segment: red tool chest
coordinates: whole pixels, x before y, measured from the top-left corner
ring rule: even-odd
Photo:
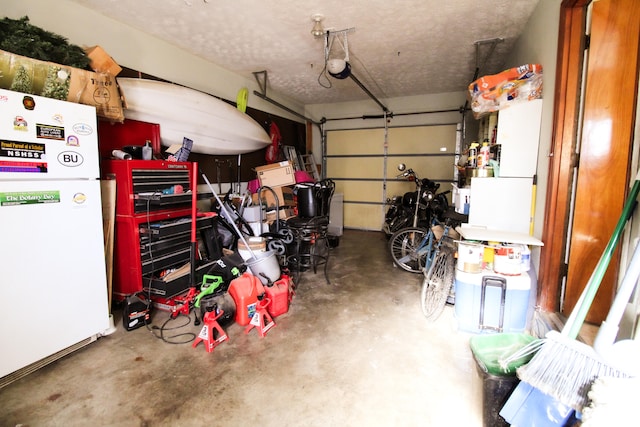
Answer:
[[[161,272],[171,268],[178,268],[191,260],[190,256],[192,201],[191,187],[196,178],[197,164],[190,162],[171,162],[160,160],[102,160],[102,179],[116,179],[116,210],[113,287],[113,296],[118,300],[147,288],[155,295],[169,297],[186,290],[189,286],[188,280],[182,280],[180,286],[156,280]],[[211,217],[199,217],[196,221],[196,227],[200,229],[211,225]]]

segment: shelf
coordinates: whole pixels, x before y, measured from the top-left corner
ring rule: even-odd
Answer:
[[[530,245],[535,246],[542,246],[544,245],[542,241],[534,237],[527,234],[493,229],[489,229],[485,227],[473,226],[459,226],[455,229],[465,240],[486,241],[495,241],[503,243],[513,243]]]

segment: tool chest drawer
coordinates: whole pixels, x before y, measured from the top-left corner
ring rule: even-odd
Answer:
[[[155,222],[139,224],[140,252],[143,274],[160,272],[176,265],[190,261],[191,231],[192,217],[183,217]],[[204,216],[196,219],[196,230],[199,232],[204,229],[212,226],[212,217]]]
[[[104,160],[102,164],[102,174],[104,179],[115,179],[117,183],[116,208],[118,215],[145,215],[151,212],[166,210],[186,209],[188,214],[192,198],[190,180],[194,170],[191,162],[175,162],[148,160]]]
[[[182,218],[178,218],[149,223],[140,223],[139,230],[141,237],[149,237],[153,239],[160,239],[178,235],[184,233],[190,233],[191,229],[191,217],[186,217]],[[205,217],[196,218],[196,225],[198,231],[212,226],[211,217]]]

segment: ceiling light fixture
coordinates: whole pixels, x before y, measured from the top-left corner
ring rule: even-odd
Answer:
[[[325,17],[321,14],[315,14],[311,16],[311,18],[314,23],[311,33],[315,38],[319,38],[323,36],[325,32],[322,25],[322,21]]]

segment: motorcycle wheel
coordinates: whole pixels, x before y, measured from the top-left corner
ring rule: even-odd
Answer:
[[[427,253],[419,255],[418,250],[428,232],[426,229],[409,227],[399,230],[392,235],[389,241],[389,245],[390,251],[394,264],[406,271],[413,273],[422,273],[426,261]]]
[[[411,225],[410,222],[412,218],[411,218],[404,216],[400,216],[393,219],[389,222],[389,235],[392,235],[398,231],[402,229]]]

